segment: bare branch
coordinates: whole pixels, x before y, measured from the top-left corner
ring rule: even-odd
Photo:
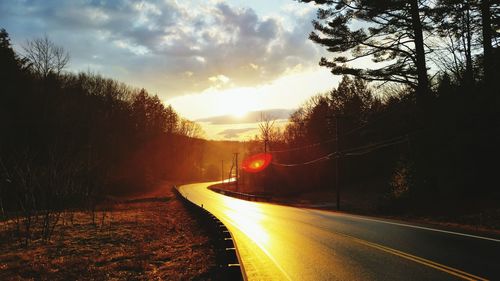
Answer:
[[[34,39],[27,42],[25,46],[23,46],[24,56],[29,62],[34,72],[44,78],[46,78],[50,73],[59,75],[69,62],[69,53],[62,47],[57,45],[53,42],[45,35],[44,37]]]

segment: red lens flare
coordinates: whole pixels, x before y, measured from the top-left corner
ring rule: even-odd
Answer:
[[[243,170],[250,173],[256,173],[261,171],[265,169],[270,164],[272,159],[272,155],[268,153],[261,153],[249,157],[243,160],[242,165]]]

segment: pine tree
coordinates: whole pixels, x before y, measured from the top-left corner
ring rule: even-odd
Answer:
[[[321,1],[317,0],[316,4],[325,4],[318,10],[317,19],[313,21],[315,31],[310,34],[310,39],[316,43],[325,46],[328,51],[334,54],[332,61],[321,57],[320,65],[331,68],[331,72],[336,75],[352,75],[370,81],[395,82],[408,85],[417,91],[418,100],[425,101],[429,94],[429,82],[427,74],[426,55],[423,33],[430,30],[430,26],[423,20],[424,16],[429,10],[424,1],[413,0],[409,1],[401,0],[373,1],[367,0]],[[373,63],[379,63],[382,67],[361,67],[355,62],[361,62],[365,58],[371,58]],[[302,2],[314,2],[310,0],[302,0]]]
[[[488,87],[492,86],[495,74],[494,60],[500,56],[494,54],[494,49],[492,45],[494,39],[498,39],[500,36],[500,1],[490,0],[481,0],[480,5],[481,16],[482,34],[482,38],[484,62],[483,64],[484,76],[485,83]]]

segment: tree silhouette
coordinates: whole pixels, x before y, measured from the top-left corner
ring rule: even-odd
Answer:
[[[165,179],[176,180],[199,179],[206,163],[204,156],[204,141],[197,139],[201,134],[200,125],[180,117],[171,106],[164,105],[158,96],[152,96],[144,89],[136,89],[114,80],[90,73],[62,73],[68,57],[66,52],[45,37],[31,41],[25,49],[25,57],[21,59],[11,47],[8,34],[3,28],[0,32],[0,76],[2,89],[0,95],[0,205],[1,213],[22,215],[28,243],[30,239],[33,219],[37,220],[39,214],[44,213],[44,237],[48,239],[61,211],[68,208],[85,208],[94,210],[97,203],[109,194],[135,193],[150,189],[159,181]]]
[[[276,130],[275,125],[275,119],[271,116],[267,114],[263,113],[261,113],[259,125],[260,134],[260,138],[263,142],[264,146],[264,153],[267,153],[270,143],[275,139],[273,139],[275,135]]]
[[[450,41],[451,49],[449,49],[454,56],[456,51],[462,55],[465,67],[457,73],[458,79],[463,81],[469,87],[474,84],[473,61],[472,55],[473,49],[474,34],[478,33],[480,29],[477,11],[472,0],[465,1],[451,0],[440,0],[434,9],[433,13],[438,24],[438,33],[443,37],[447,37]],[[461,58],[456,56],[454,58],[455,62]]]
[[[417,0],[405,1],[401,0],[379,1],[358,0],[354,1],[319,1],[305,0],[301,2],[314,2],[327,5],[327,8],[319,8],[317,20],[313,21],[315,31],[310,34],[310,39],[316,43],[325,46],[327,50],[334,54],[333,61],[322,57],[319,64],[330,68],[332,73],[338,75],[352,75],[370,81],[394,82],[406,84],[417,90],[419,98],[425,99],[429,95],[429,90],[423,33],[430,28],[424,16],[428,9],[425,3]],[[361,68],[351,63],[362,60],[364,58],[371,58],[372,62],[382,64],[380,68]]]
[[[46,36],[28,41],[23,48],[24,52],[24,57],[28,60],[33,71],[43,78],[45,78],[52,73],[59,75],[69,62],[69,53],[62,47],[57,45]]]
[[[2,28],[0,31],[0,60],[5,71],[2,75],[11,75],[17,72],[21,68],[23,68],[26,61],[19,58],[12,48],[10,41],[9,35],[6,30]]]
[[[492,90],[493,81],[495,73],[500,73],[495,68],[494,62],[495,58],[494,50],[492,44],[492,40],[500,38],[500,3],[497,1],[481,0],[480,5],[481,16],[482,32],[483,55],[484,57],[483,64],[484,70],[485,84]],[[497,50],[499,45],[497,40],[496,46]],[[498,55],[495,56],[498,58]]]

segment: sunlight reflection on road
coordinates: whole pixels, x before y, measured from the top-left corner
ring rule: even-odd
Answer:
[[[205,188],[212,183],[196,184],[181,187],[181,192],[198,205],[202,205],[220,219],[232,233],[237,245],[248,280],[317,280],[318,276],[322,280],[354,280],[349,270],[345,271],[337,278],[328,273],[334,268],[352,268],[337,257],[332,257],[330,248],[325,248],[320,241],[315,241],[315,235],[324,231],[313,228],[310,224],[297,223],[308,219],[303,216],[309,214],[309,212],[289,207],[246,201],[222,195]],[[305,262],[310,265],[304,267]]]
[[[204,207],[218,217],[229,229],[237,242],[237,245],[248,280],[291,280],[285,270],[283,270],[269,250],[276,252],[282,247],[281,243],[271,238],[273,224],[269,222],[269,217],[265,213],[265,206],[251,202],[241,200],[221,195],[205,188],[210,184],[194,184],[180,187],[181,192],[190,200],[199,205],[203,204]]]
[[[223,200],[225,205],[228,206],[228,209],[224,211],[227,217],[235,226],[248,235],[253,238],[253,240],[261,246],[261,247],[266,248],[269,246],[269,236],[266,230],[263,228],[262,223],[263,215],[260,207],[256,205],[249,202],[238,200],[233,199],[228,197],[224,197]]]
[[[228,227],[231,231],[236,241],[248,279],[249,280],[292,280],[284,269],[280,266],[275,257],[270,251],[277,253],[282,245],[275,240],[271,239],[272,226],[266,217],[264,206],[259,205],[254,202],[249,202],[229,197],[223,196],[219,205],[225,207],[218,209],[220,218]]]
[[[246,201],[222,195],[206,188],[217,182],[182,185],[179,191],[190,200],[208,210],[225,224],[233,235],[248,280],[454,280],[452,275],[436,270],[431,267],[423,268],[421,264],[403,259],[398,256],[376,249],[349,237],[357,235],[362,235],[369,238],[381,233],[379,240],[385,239],[385,234],[396,231],[411,241],[415,238],[413,230],[397,229],[391,225],[371,222],[336,213],[289,207],[270,204]]]

